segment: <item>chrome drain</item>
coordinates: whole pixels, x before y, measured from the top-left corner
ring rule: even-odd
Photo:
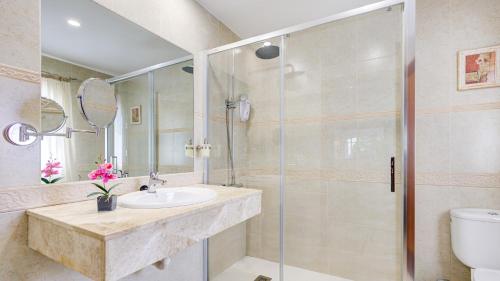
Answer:
[[[266,276],[260,275],[253,281],[270,281],[273,279],[271,278]]]

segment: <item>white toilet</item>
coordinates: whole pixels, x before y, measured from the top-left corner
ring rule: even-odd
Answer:
[[[451,236],[452,248],[455,255],[460,261],[471,268],[471,277],[472,281],[500,281],[500,210],[478,209],[469,209],[454,209],[450,211],[451,219]]]

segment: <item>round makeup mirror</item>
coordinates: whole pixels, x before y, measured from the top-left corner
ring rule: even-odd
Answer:
[[[114,87],[104,80],[96,78],[91,78],[84,81],[79,88],[77,96],[79,103],[79,110],[83,117],[91,126],[99,128],[106,128],[114,121],[117,110],[117,101],[115,96]]]
[[[67,117],[62,106],[55,101],[49,98],[41,97],[41,133],[48,133],[55,132],[63,127],[66,121]]]

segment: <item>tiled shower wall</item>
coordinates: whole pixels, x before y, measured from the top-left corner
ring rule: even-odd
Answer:
[[[380,146],[357,152],[358,159],[329,162],[327,155],[343,156],[344,149],[337,150],[336,142],[359,133],[361,138],[386,139],[385,144],[395,145],[399,119],[386,114],[357,116],[356,120],[338,120],[333,130],[313,124],[320,120],[313,116],[330,111],[346,117],[367,108],[374,113],[387,112],[401,101],[386,96],[398,85],[388,85],[387,80],[398,70],[397,58],[382,54],[378,59],[368,60],[356,73],[356,63],[348,64],[349,60],[356,61],[356,52],[360,56],[376,55],[380,51],[395,50],[396,45],[371,50],[367,40],[364,49],[351,45],[354,32],[347,30],[344,21],[330,35],[312,32],[288,38],[288,55],[299,54],[286,65],[286,100],[287,116],[295,117],[297,122],[286,127],[286,154],[296,156],[287,158],[286,229],[286,263],[359,280],[372,280],[377,276],[383,280],[397,280],[396,272],[381,272],[381,268],[397,267],[397,233],[394,228],[396,210],[386,185],[385,170],[377,171],[377,166],[386,167],[388,146]],[[428,281],[443,278],[455,281],[470,281],[470,271],[454,257],[451,249],[448,211],[452,208],[463,207],[500,208],[500,159],[498,155],[500,120],[500,88],[457,91],[457,51],[485,47],[500,44],[500,2],[493,0],[417,0],[416,93],[416,154],[417,181],[416,200],[416,281]],[[246,238],[246,251],[214,261],[215,272],[219,272],[243,255],[278,261],[278,153],[276,147],[279,141],[277,78],[278,63],[257,61],[253,53],[257,45],[236,55],[248,59],[247,63],[236,63],[236,73],[252,103],[253,111],[250,122],[238,125],[235,131],[236,151],[237,166],[241,182],[247,186],[264,190],[263,214],[247,223],[246,230],[226,232],[211,240],[218,241],[235,241]],[[366,33],[357,38],[376,38],[372,43],[383,47],[384,40],[398,32],[383,27],[385,17],[367,22]],[[210,124],[221,142],[226,143],[222,112],[220,107]],[[230,67],[218,57],[213,62],[227,72]],[[225,156],[222,151],[221,161],[214,165],[220,168],[225,167]],[[323,91],[332,93],[320,99],[313,97]],[[224,106],[221,97],[209,106]],[[362,173],[344,173],[354,167],[360,169]],[[219,180],[224,181],[224,169],[218,169]],[[226,81],[218,84],[220,94],[227,85]],[[323,37],[327,45],[319,44],[316,36]],[[336,169],[337,173],[329,173],[324,167]],[[318,69],[322,64],[336,67]],[[307,55],[300,55],[300,48],[307,51]],[[237,69],[246,69],[246,76]],[[354,183],[349,177],[358,177]]]
[[[399,160],[399,116],[401,84],[401,10],[397,6],[391,11],[381,11],[291,34],[286,38],[285,101],[285,264],[357,280],[396,280],[399,273],[398,201],[395,193],[391,193],[389,183],[390,157],[394,156]],[[233,51],[211,55],[209,70],[210,141],[217,144],[214,157],[210,160],[211,182],[224,181],[226,154],[224,99],[233,88],[235,98],[246,94],[252,105],[251,119],[246,123],[239,122],[239,109],[235,109],[235,158],[237,182],[264,191],[262,214],[248,223],[245,231],[231,230],[211,240],[211,252],[220,253],[218,241],[237,241],[235,235],[246,241],[246,255],[273,261],[279,261],[279,219],[280,71],[279,59],[261,60],[254,55],[261,42],[234,50],[234,67],[231,60]],[[212,272],[218,273],[237,259],[238,255],[216,257],[215,253],[212,262]],[[273,44],[280,46],[279,38],[272,40]],[[228,81],[232,72],[235,77],[233,82]]]

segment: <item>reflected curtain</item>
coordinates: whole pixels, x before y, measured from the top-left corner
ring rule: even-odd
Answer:
[[[75,149],[72,144],[71,139],[67,139],[63,137],[52,137],[48,136],[43,138],[41,142],[41,166],[44,167],[47,161],[51,158],[60,161],[63,167],[60,174],[64,177],[64,181],[70,181],[75,179],[74,171],[70,168],[75,166],[74,165],[73,153]],[[70,83],[53,79],[42,78],[41,89],[41,96],[54,100],[63,107],[65,113],[68,118],[64,127],[60,129],[61,133],[65,131],[66,127],[73,127],[73,122],[72,117],[76,115],[73,109]]]

